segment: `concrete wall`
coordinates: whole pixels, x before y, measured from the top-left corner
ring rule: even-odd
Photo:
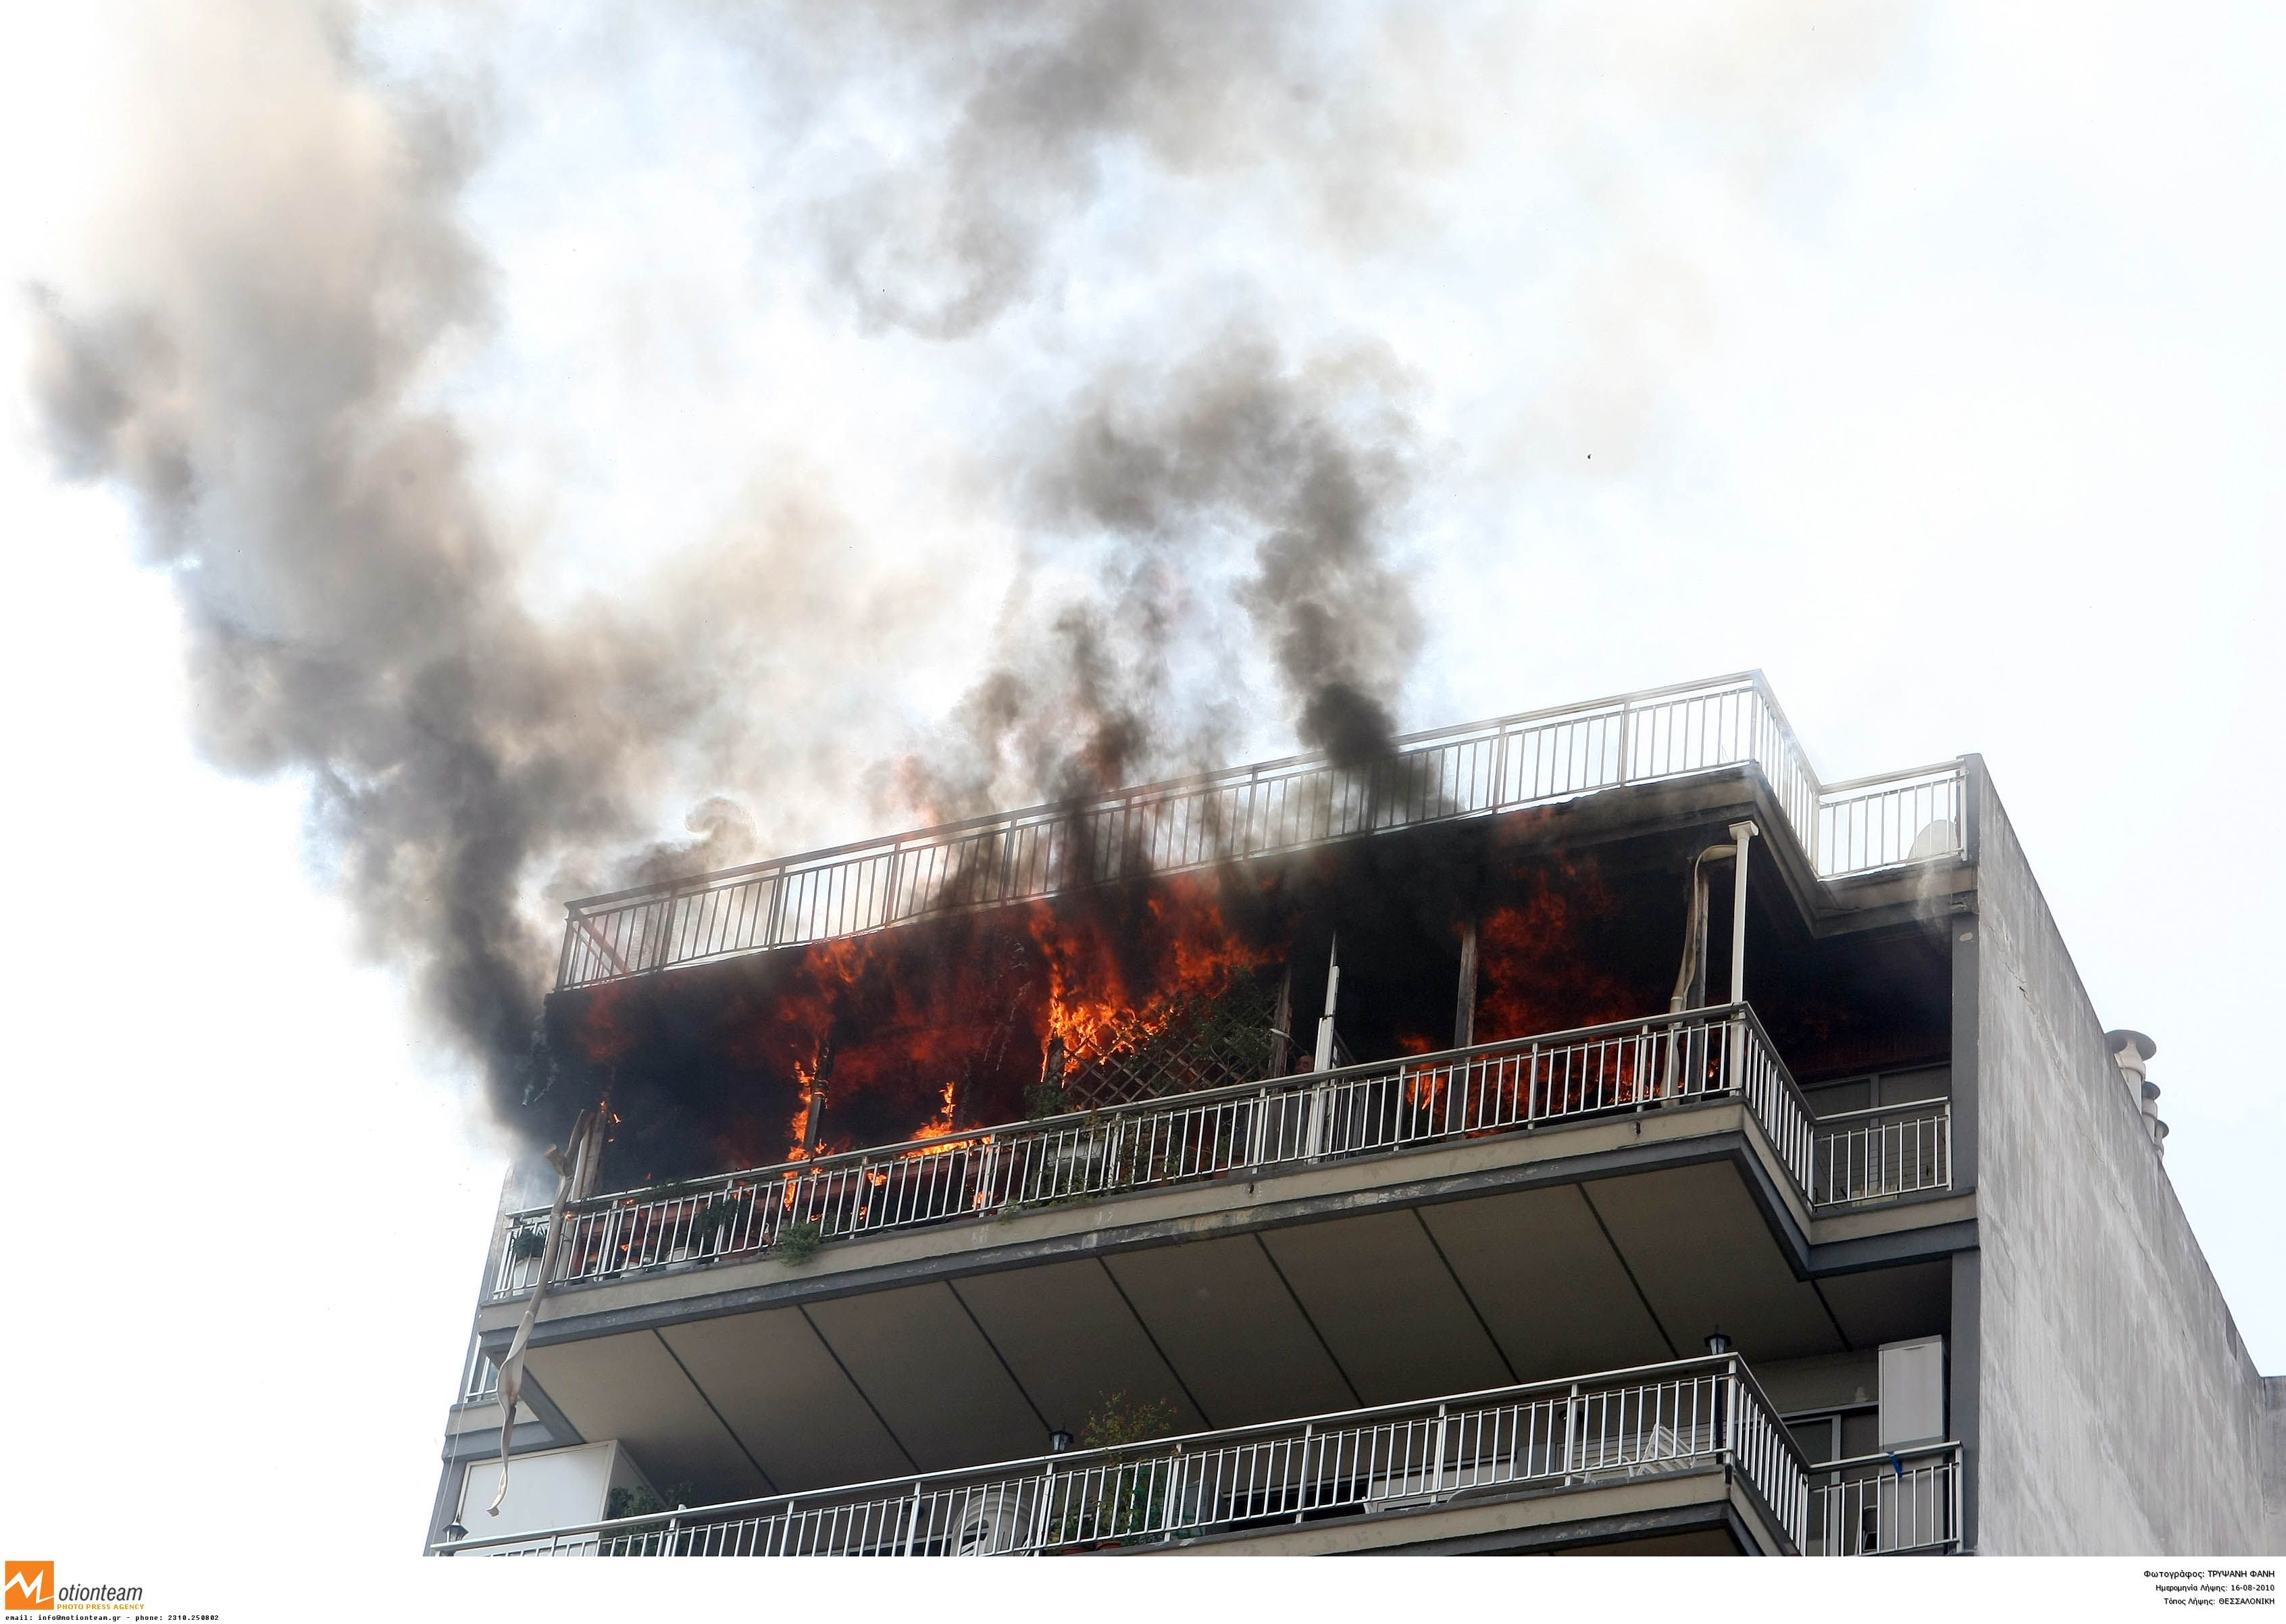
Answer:
[[[2286,1556],[2286,1376],[2266,1377],[2263,1385],[2265,1416],[2263,1473],[2269,1527],[2269,1553]]]
[[[1976,1064],[1981,1309],[1977,1549],[1987,1554],[2247,1554],[2279,1549],[2264,1498],[2264,1434],[2278,1423],[2128,1089],[2108,1054],[2098,1020],[1986,774],[1973,775],[1978,845]]]

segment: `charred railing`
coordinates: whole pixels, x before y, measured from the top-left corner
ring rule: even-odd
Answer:
[[[1495,1135],[1570,1121],[1728,1100],[1744,1101],[1799,1190],[1809,1190],[1817,1128],[1798,1088],[1750,1009],[1735,1005],[1379,1062],[754,1169],[674,1186],[601,1197],[567,1210],[554,1283],[615,1279],[635,1271],[691,1266],[889,1230],[1079,1202],[1260,1169],[1376,1155],[1440,1140]],[[518,1295],[535,1285],[545,1209],[506,1217],[493,1295]]]
[[[442,1554],[567,1556],[1005,1556],[1149,1546],[1299,1524],[1431,1510],[1464,1493],[1475,1501],[1501,1494],[1590,1487],[1725,1466],[1749,1489],[1792,1551],[1803,1549],[1808,1471],[1795,1445],[1743,1360],[1727,1355],[1100,1449],[438,1547]]]
[[[1751,764],[1761,771],[1822,877],[1854,874],[1961,850],[1961,771],[1959,763],[1823,788],[1759,672],[1407,737],[1391,760],[1341,769],[1320,756],[1298,757],[1128,790],[1080,803],[1033,808],[575,902],[570,905],[556,984],[572,989],[689,963],[872,932],[930,916],[1045,897],[1071,886],[1177,872],[1395,829],[1559,801],[1597,791]]]
[[[1959,1549],[1961,1535],[1961,1466],[1959,1445],[1947,1442],[1837,1462],[1810,1469],[1808,1514],[1801,1535],[1805,1554],[1818,1556],[1941,1554]]]

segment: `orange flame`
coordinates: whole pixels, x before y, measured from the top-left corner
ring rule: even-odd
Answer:
[[[811,1113],[815,1106],[816,1084],[815,1068],[797,1061],[794,1068],[798,1085],[799,1108],[790,1120],[787,1128],[788,1142],[787,1161],[807,1160],[812,1154],[807,1144]]]
[[[1475,1040],[1482,1043],[1628,1018],[1643,1013],[1641,995],[1604,967],[1604,958],[1587,949],[1581,934],[1615,917],[1619,907],[1592,863],[1562,867],[1556,885],[1547,871],[1533,870],[1520,877],[1523,901],[1488,912],[1480,924],[1479,947],[1482,979],[1477,1009]]]
[[[1060,1041],[1068,1071],[1078,1062],[1142,1052],[1187,1007],[1226,993],[1237,977],[1272,960],[1273,950],[1244,942],[1231,931],[1215,898],[1196,886],[1178,882],[1165,886],[1148,898],[1147,961],[1141,966],[1143,987],[1133,988],[1120,957],[1100,934],[1076,929],[1045,909],[1034,911],[1032,934],[1048,961],[1049,983],[1044,1037]]]
[[[1252,942],[1229,925],[1216,881],[1185,878],[1133,890],[1001,908],[788,950],[751,973],[735,1022],[716,1051],[733,1070],[753,1079],[758,1108],[733,1116],[720,1131],[719,1153],[732,1164],[803,1159],[903,1139],[950,1139],[977,1123],[1013,1119],[1027,1112],[1026,1092],[1042,1081],[1044,1059],[1060,1042],[1067,1066],[1144,1050],[1199,1000],[1225,993],[1238,976],[1281,957],[1280,947]],[[820,1074],[819,1052],[830,1042],[832,1060]]]

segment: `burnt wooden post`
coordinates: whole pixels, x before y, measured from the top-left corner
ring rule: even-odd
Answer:
[[[803,1155],[806,1159],[815,1157],[819,1145],[832,1068],[832,1044],[830,1029],[820,1040],[814,1068],[804,1134]]]
[[[1464,924],[1462,941],[1454,1033],[1454,1047],[1465,1048],[1472,1045],[1478,974],[1478,928],[1477,921],[1472,918]]]
[[[1292,1003],[1291,967],[1289,963],[1282,969],[1272,1026],[1272,1039],[1266,1076],[1273,1079],[1286,1076],[1291,1059]]]

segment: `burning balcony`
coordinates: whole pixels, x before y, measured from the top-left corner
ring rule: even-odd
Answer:
[[[1750,1009],[1736,1005],[1550,1034],[1259,1083],[1172,1092],[1174,1096],[785,1163],[647,1191],[599,1198],[566,1210],[550,1276],[553,1286],[759,1258],[776,1250],[947,1223],[1002,1223],[1016,1213],[1191,1184],[1272,1177],[1282,1171],[1598,1121],[1732,1102],[1743,1105],[1795,1195],[1815,1212],[1949,1186],[1950,1101],[1939,1100],[1817,1118]],[[493,1288],[496,1298],[527,1293],[537,1281],[548,1213],[536,1209],[508,1216]]]
[[[610,1101],[609,1158],[615,1183],[658,1186],[886,1147],[894,1163],[922,1139],[963,1158],[989,1132],[998,1145],[1024,1120],[1260,1084],[1283,1090],[1296,1075],[1382,1064],[1711,1005],[1725,973],[1734,996],[1751,959],[1758,1015],[1817,1099],[1811,1116],[1871,1112],[1826,1137],[1791,1177],[1825,1205],[1945,1187],[1951,1162],[1942,1074],[1950,1052],[1950,946],[1941,909],[1959,869],[1860,880],[1872,899],[1834,903],[1755,769],[1645,784],[1551,806],[1408,826],[1265,857],[1136,876],[987,906],[942,909],[897,925],[567,988],[549,999],[543,1091],[550,1102]],[[1936,1082],[1912,1098],[1845,1097],[1835,1079],[1920,1068]],[[1727,871],[1741,839],[1760,856],[1753,884],[1741,887]],[[575,1199],[606,1189],[598,1163]],[[1710,914],[1728,911],[1730,931],[1710,932]],[[737,1215],[698,1218],[710,1234]]]
[[[482,1360],[525,1327],[527,1394],[554,1439],[612,1439],[719,1503],[1010,1459],[1121,1388],[1171,1406],[1185,1430],[1210,1431],[1675,1360],[1719,1329],[1757,1362],[1845,1358],[1950,1324],[1948,1234],[1974,1212],[1952,1171],[1951,896],[1963,883],[1959,771],[1789,809],[1787,736],[1755,681],[1499,724],[1346,776],[1309,762],[1223,776],[1224,802],[1198,784],[1135,792],[1108,826],[1071,808],[742,873],[574,914],[565,987],[548,1001],[548,1102],[603,1100],[555,1206],[505,1213],[476,1331]],[[1819,860],[1878,803],[1898,871]],[[786,924],[729,936],[690,934],[740,890]],[[797,897],[904,899],[822,913]],[[579,959],[603,941],[629,974]]]

